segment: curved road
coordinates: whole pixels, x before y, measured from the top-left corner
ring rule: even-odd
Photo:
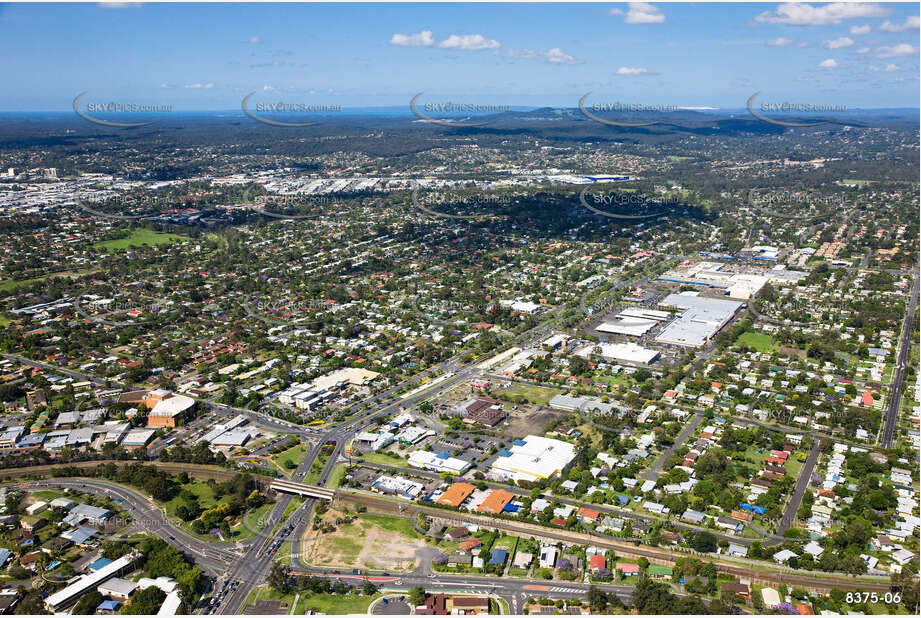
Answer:
[[[154,502],[135,491],[124,486],[106,481],[87,479],[49,479],[22,483],[20,487],[24,489],[58,488],[71,489],[110,498],[116,501],[132,515],[134,527],[140,525],[144,530],[152,532],[184,553],[192,556],[196,562],[215,574],[224,572],[228,565],[238,558],[239,545],[222,547],[212,543],[200,540],[174,525]]]

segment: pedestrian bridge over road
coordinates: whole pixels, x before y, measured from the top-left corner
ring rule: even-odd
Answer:
[[[276,491],[293,494],[330,501],[334,499],[336,493],[335,490],[322,487],[314,486],[286,480],[273,480],[269,487]]]

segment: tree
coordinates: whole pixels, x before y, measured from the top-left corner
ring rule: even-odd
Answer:
[[[41,591],[35,590],[26,592],[22,586],[18,590],[23,596],[15,608],[16,613],[20,615],[39,615],[48,613],[46,609]]]
[[[915,574],[906,569],[900,573],[891,575],[891,585],[901,591],[902,602],[903,606],[912,614],[917,615],[919,606],[919,589],[917,584],[914,580]]]
[[[120,614],[144,615],[154,615],[159,609],[166,597],[165,593],[154,585],[133,594],[128,604],[123,607]]]
[[[104,601],[103,595],[94,589],[80,598],[72,613],[76,615],[94,615],[98,606]]]
[[[675,613],[675,607],[676,597],[670,593],[666,584],[657,582],[645,577],[641,577],[636,587],[632,596],[634,605],[640,614],[670,614]]]
[[[697,551],[704,553],[711,553],[716,551],[717,545],[716,536],[709,532],[701,531],[702,532],[693,533],[690,538],[690,546]]]
[[[607,608],[608,602],[608,596],[604,591],[600,590],[593,586],[591,586],[588,592],[587,597],[591,610],[597,613],[601,613]]]
[[[410,605],[416,607],[424,604],[427,596],[424,588],[420,586],[414,586],[409,588],[407,597]]]
[[[290,585],[287,570],[284,566],[277,562],[273,562],[268,576],[266,581],[275,590],[283,594],[287,594],[290,590]]]

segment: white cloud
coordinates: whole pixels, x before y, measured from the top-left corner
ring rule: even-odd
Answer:
[[[426,30],[419,33],[407,35],[405,34],[394,34],[390,41],[391,45],[410,47],[429,47],[435,44],[431,30]]]
[[[804,48],[809,47],[810,43],[806,41],[802,41],[796,45],[799,48]]]
[[[264,91],[271,91],[275,90],[272,86],[268,85],[264,85],[262,89]]]
[[[258,36],[254,36],[244,41],[244,42],[248,44],[256,45],[261,43],[261,38]]]
[[[915,55],[918,53],[918,49],[907,43],[903,43],[893,46],[885,46],[877,48],[876,52],[876,56],[880,58],[884,58],[911,55]]]
[[[837,68],[838,66],[837,62],[833,59],[827,59],[821,62],[817,65],[821,68]]]
[[[624,11],[618,8],[611,8],[609,12],[610,15],[623,15]]]
[[[871,31],[871,27],[869,25],[865,25],[859,26],[855,25],[850,28],[850,34],[855,35],[861,35],[869,33]]]
[[[628,8],[624,22],[630,24],[644,24],[661,23],[665,22],[665,17],[658,8],[651,4],[646,2],[630,2]],[[610,14],[621,14],[613,12],[615,10],[619,11],[619,9],[613,9]]]
[[[854,42],[851,38],[847,37],[840,37],[833,40],[828,40],[824,41],[824,46],[828,49],[836,49],[850,46],[854,44]]]
[[[866,54],[870,52],[872,50],[868,47],[863,47],[856,50],[856,53],[861,54]]]
[[[546,52],[546,58],[548,62],[566,64],[580,64],[583,62],[564,52],[559,48],[552,48]]]
[[[494,40],[488,39],[479,34],[457,35],[452,35],[439,43],[437,47],[448,49],[456,49],[473,51],[487,49],[495,49],[500,47],[500,43]]]
[[[885,66],[886,67],[881,68],[874,66],[870,66],[869,70],[873,72],[894,72],[899,70],[900,68],[898,65],[890,63]]]
[[[803,3],[789,3],[781,5],[773,12],[764,12],[755,17],[755,21],[765,23],[780,23],[789,25],[808,26],[839,24],[842,20],[875,17],[883,17],[889,15],[889,10],[872,3],[846,3],[841,2],[814,6]]]
[[[793,43],[793,39],[781,37],[768,41],[767,45],[774,47],[782,47],[787,46]]]
[[[621,75],[642,75],[648,73],[648,69],[640,67],[620,67],[616,72],[616,74]]]
[[[431,30],[425,30],[415,34],[394,34],[390,41],[391,45],[407,47],[438,47],[446,49],[452,49],[473,51],[487,49],[495,49],[501,46],[498,41],[488,39],[479,34],[458,35],[454,34],[439,42],[436,41]]]
[[[215,85],[212,83],[208,83],[204,84],[200,83],[193,84],[188,84],[184,86],[187,89],[212,89]]]
[[[558,48],[553,48],[547,51],[532,49],[511,49],[501,54],[502,57],[527,60],[544,60],[550,63],[557,64],[583,64],[584,61],[577,59]]]
[[[921,19],[917,16],[908,16],[904,24],[894,24],[887,19],[880,27],[880,29],[889,32],[901,32],[912,29],[919,29],[921,26]]]

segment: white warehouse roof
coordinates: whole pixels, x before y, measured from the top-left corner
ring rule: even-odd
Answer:
[[[534,435],[530,435],[522,440],[516,440],[509,451],[510,455],[506,457],[501,456],[496,459],[490,470],[490,474],[493,478],[535,481],[544,478],[550,478],[557,474],[575,458],[576,453],[574,444],[566,442]]]

